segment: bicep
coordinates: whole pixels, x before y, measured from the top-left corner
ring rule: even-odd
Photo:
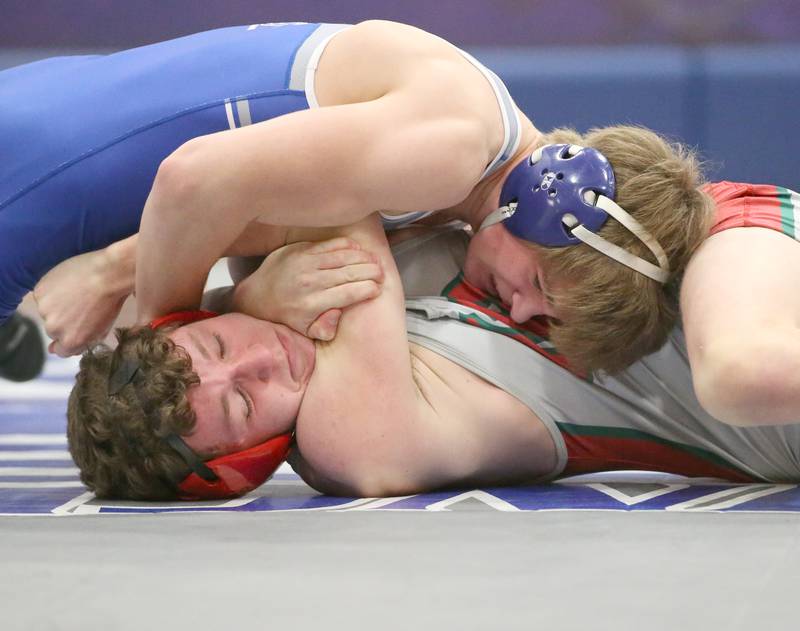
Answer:
[[[182,188],[200,200],[210,215],[226,221],[237,216],[238,223],[254,221],[287,226],[343,226],[359,220],[376,210],[437,210],[461,201],[479,179],[488,153],[479,123],[467,115],[436,111],[428,96],[420,97],[419,89],[409,87],[371,101],[294,112],[268,121],[195,139],[182,147],[170,159]]]
[[[714,235],[698,251],[687,269],[681,293],[681,306],[692,377],[698,399],[710,414],[721,421],[739,425],[796,420],[798,406],[796,375],[800,374],[800,348],[798,327],[800,322],[800,244],[779,232],[762,228],[736,228]]]
[[[423,452],[427,447],[425,439],[430,410],[414,380],[405,324],[405,309],[401,283],[377,216],[341,232],[379,256],[385,273],[382,291],[378,297],[347,308],[342,315],[335,340],[318,345],[317,360],[312,380],[305,395],[297,425],[298,445],[307,462],[319,475],[367,495],[389,488],[397,489],[410,482],[406,456]]]
[[[305,396],[297,424],[297,441],[308,468],[321,479],[332,481],[363,496],[399,494],[440,486],[461,477],[461,472],[452,469],[470,461],[465,455],[480,443],[459,424],[464,418],[446,412],[444,407],[420,389],[407,337],[403,288],[378,218],[372,217],[343,233],[380,257],[384,273],[383,290],[378,297],[347,308],[342,315],[336,337],[332,342],[319,345],[314,375]]]
[[[534,474],[529,456],[547,448],[548,442],[542,439],[542,426],[528,408],[510,395],[436,354],[420,360],[419,351],[412,355],[407,337],[404,296],[399,276],[377,216],[343,233],[378,255],[386,276],[380,296],[344,310],[335,340],[319,346],[314,375],[305,396],[297,424],[298,443],[309,471],[359,495],[392,495],[418,492],[470,480],[519,478],[523,474]],[[515,466],[502,466],[513,454]]]
[[[681,305],[683,321],[690,352],[699,357],[703,351],[719,344],[744,344],[756,334],[766,336],[773,332],[796,328],[800,312],[800,244],[777,231],[764,228],[737,228],[724,231],[709,238],[696,253],[689,265],[681,288]]]

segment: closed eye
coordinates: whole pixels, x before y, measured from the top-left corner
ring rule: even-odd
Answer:
[[[222,338],[219,334],[215,333],[214,336],[218,344],[219,348],[219,353],[220,359],[224,359],[225,355],[225,346],[224,342]]]
[[[536,290],[540,291],[544,299],[548,304],[551,309],[554,309],[554,302],[552,293],[546,288],[539,274],[537,274],[533,281],[533,285]]]
[[[253,405],[249,397],[245,391],[240,388],[237,388],[237,392],[241,397],[244,403],[245,407],[245,416],[248,420],[252,415],[253,409]]]

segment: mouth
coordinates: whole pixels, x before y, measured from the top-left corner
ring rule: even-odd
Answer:
[[[494,275],[490,275],[488,280],[489,290],[492,296],[497,297],[504,305],[508,305],[511,303],[502,294],[498,288],[496,279]]]
[[[280,344],[284,351],[288,366],[290,375],[293,381],[297,382],[296,372],[297,374],[296,359],[290,350],[291,344],[284,334],[280,332],[276,332],[276,335]]]
[[[496,283],[496,280],[493,274],[489,274],[486,281],[486,285],[485,290],[495,297],[499,296]]]

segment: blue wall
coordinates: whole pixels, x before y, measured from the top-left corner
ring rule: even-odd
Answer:
[[[368,19],[385,19],[408,23],[441,36],[459,46],[581,46],[647,44],[696,46],[713,44],[800,43],[800,3],[795,0],[724,0],[720,2],[697,0],[577,0],[404,0],[398,3],[373,0],[0,0],[0,47],[37,47],[127,48],[218,27],[254,23],[294,21],[352,23]]]
[[[650,127],[700,149],[711,178],[777,184],[800,190],[800,47],[788,45],[771,47],[651,48],[640,47],[563,49],[471,49],[474,54],[503,78],[520,108],[528,114],[540,130],[566,125],[584,131],[590,127],[618,123],[634,123]]]
[[[566,125],[582,131],[594,126],[616,123],[639,123],[699,148],[710,178],[777,184],[800,190],[800,45],[762,46],[744,47],[665,47],[501,48],[470,48],[471,52],[503,78],[521,109],[543,130]],[[0,69],[59,52],[46,50],[0,51]]]

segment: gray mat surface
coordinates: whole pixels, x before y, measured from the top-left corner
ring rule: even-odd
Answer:
[[[795,596],[800,558],[800,518],[794,515],[630,513],[507,513],[465,510],[449,513],[303,513],[183,515],[76,517],[66,519],[2,518],[0,594],[4,630],[59,629],[239,629],[252,623],[262,628],[313,629],[608,629],[689,630],[797,629]]]

